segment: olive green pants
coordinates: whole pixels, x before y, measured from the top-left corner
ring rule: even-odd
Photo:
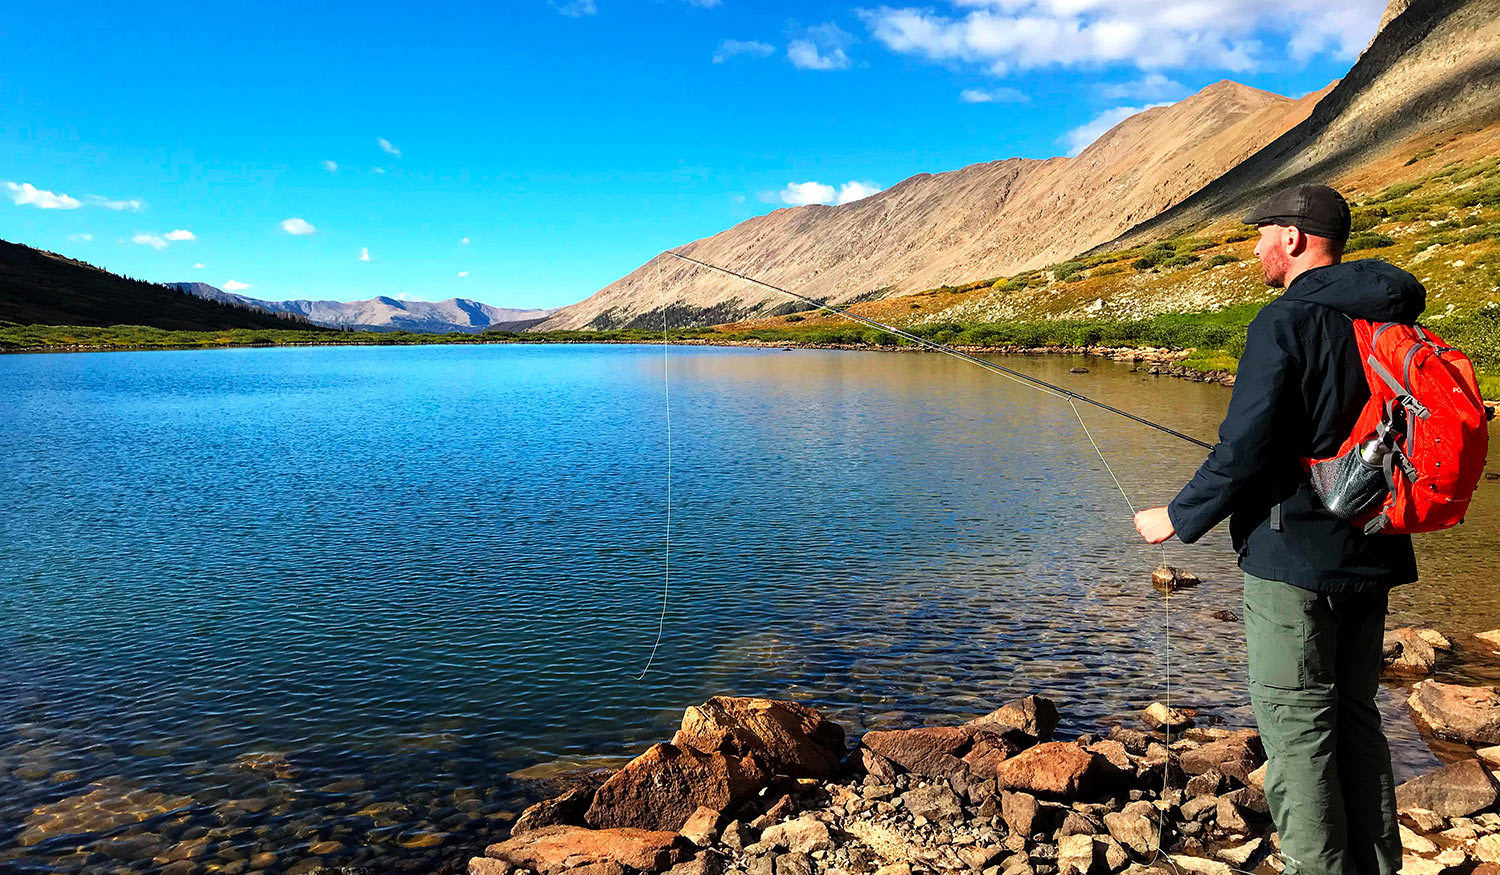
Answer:
[[[1281,852],[1287,875],[1394,875],[1402,865],[1390,755],[1375,701],[1382,662],[1382,642],[1388,593],[1322,594],[1246,574],[1244,593],[1244,619],[1248,648],[1251,703],[1268,759],[1264,792],[1281,840]]]

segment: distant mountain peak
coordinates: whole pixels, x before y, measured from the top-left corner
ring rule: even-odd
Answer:
[[[476,301],[456,297],[437,302],[403,300],[383,295],[361,301],[303,300],[271,301],[250,298],[224,291],[204,282],[168,284],[174,288],[205,298],[255,308],[269,313],[294,314],[319,325],[359,330],[446,333],[455,332],[474,333],[497,328],[522,329],[548,317],[555,309],[512,309],[495,307]]]

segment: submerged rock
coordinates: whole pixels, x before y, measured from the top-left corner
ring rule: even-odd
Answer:
[[[1492,687],[1445,684],[1426,679],[1415,685],[1407,703],[1422,723],[1439,735],[1458,739],[1467,743],[1500,744],[1500,693]]]
[[[1395,789],[1398,809],[1424,809],[1440,817],[1463,817],[1488,808],[1500,801],[1500,788],[1483,764],[1476,758],[1449,764],[1432,772],[1407,781]]]
[[[698,706],[688,708],[671,743],[677,747],[706,753],[719,752],[739,756],[752,756],[775,773],[796,777],[827,778],[836,775],[845,752],[845,732],[841,726],[825,719],[814,709],[801,704],[760,698],[715,696]]]
[[[1396,674],[1430,674],[1436,664],[1439,649],[1448,649],[1447,639],[1434,630],[1403,627],[1385,633],[1383,641],[1383,658],[1385,670]]]
[[[1189,728],[1193,726],[1193,718],[1188,714],[1159,702],[1154,702],[1145,709],[1142,716],[1145,723],[1153,729],[1176,733]]]
[[[1182,588],[1196,586],[1201,582],[1197,576],[1181,568],[1163,564],[1154,569],[1152,575],[1152,585],[1161,590],[1170,593]]]

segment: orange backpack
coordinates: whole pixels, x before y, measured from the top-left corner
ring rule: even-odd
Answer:
[[[1332,458],[1302,460],[1318,496],[1329,511],[1363,527],[1366,534],[1426,532],[1450,527],[1462,521],[1483,471],[1487,453],[1489,413],[1480,394],[1474,369],[1468,357],[1420,325],[1353,319],[1355,334],[1371,394],[1351,433]]]

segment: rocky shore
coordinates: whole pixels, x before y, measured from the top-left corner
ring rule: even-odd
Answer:
[[[1280,872],[1279,847],[1263,793],[1265,756],[1256,731],[1208,726],[1204,715],[1154,702],[1140,713],[1138,724],[1055,741],[1060,716],[1054,702],[1032,694],[960,724],[873,731],[850,743],[843,728],[804,704],[756,698],[716,697],[688,709],[671,741],[655,744],[611,775],[580,776],[575,786],[522,812],[507,836],[467,862],[468,875],[629,875],[663,872],[679,875],[917,875],[951,872],[984,875],[1141,875],[1154,868],[1177,875],[1232,875],[1236,872]],[[1417,722],[1435,734],[1470,744],[1473,753],[1397,788],[1407,875],[1500,875],[1500,691],[1421,680],[1412,691],[1409,702]],[[1387,670],[1407,676],[1429,672],[1452,643],[1434,630],[1398,629],[1386,635]],[[1499,632],[1478,636],[1488,647],[1500,641]]]

